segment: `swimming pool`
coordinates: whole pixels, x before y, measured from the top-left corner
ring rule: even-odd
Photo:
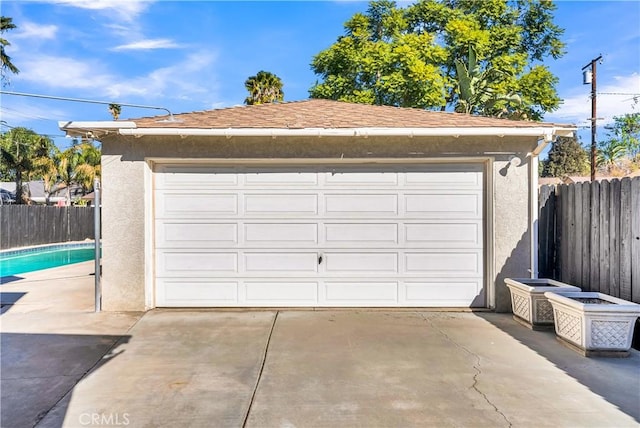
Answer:
[[[8,276],[82,262],[94,259],[95,251],[94,243],[81,243],[79,244],[60,244],[52,245],[0,252],[0,277]]]

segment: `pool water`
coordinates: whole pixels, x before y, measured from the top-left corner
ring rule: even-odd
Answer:
[[[89,246],[61,248],[57,247],[55,248],[47,247],[26,252],[11,252],[7,254],[0,254],[0,277],[8,276],[76,263],[82,262],[94,259],[95,252],[94,245]]]

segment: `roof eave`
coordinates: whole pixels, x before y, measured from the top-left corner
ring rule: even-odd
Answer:
[[[68,136],[75,137],[79,136],[84,138],[88,134],[95,136],[113,131],[119,132],[125,129],[131,129],[137,127],[136,123],[132,121],[59,121],[58,124],[59,129],[66,132]]]
[[[527,137],[536,137],[548,143],[558,136],[571,136],[576,128],[564,126],[514,127],[441,127],[419,128],[274,128],[180,128],[169,127],[147,128],[138,128],[135,122],[108,122],[59,122],[59,128],[71,136],[75,136],[91,134],[95,136],[115,131],[121,135],[138,137],[147,136],[178,136],[182,137],[197,136],[206,137],[210,136],[237,137],[364,137],[391,136],[419,137],[426,136],[440,137],[493,136],[504,137],[508,136]]]

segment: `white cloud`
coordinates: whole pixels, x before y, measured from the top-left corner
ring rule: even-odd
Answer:
[[[53,39],[56,35],[59,28],[55,25],[42,25],[31,22],[24,21],[20,23],[20,24],[16,32],[12,36],[13,39],[24,39],[35,38],[40,40],[45,39]]]
[[[101,71],[100,65],[96,63],[82,61],[67,57],[44,55],[39,54],[23,60],[21,64],[21,73],[14,78],[16,80],[25,80],[45,86],[56,88],[79,89],[98,88],[107,86],[113,81],[114,77]]]
[[[178,48],[182,46],[173,41],[169,39],[146,39],[122,45],[117,46],[111,49],[113,51],[138,50],[146,50],[161,49]]]
[[[96,61],[84,61],[67,57],[40,55],[21,63],[21,73],[15,77],[15,80],[27,81],[45,87],[56,89],[71,89],[81,92],[83,97],[128,102],[127,96],[148,99],[158,99],[162,97],[177,99],[185,99],[192,95],[212,92],[215,81],[209,68],[214,62],[216,56],[209,52],[192,53],[174,65],[156,69],[144,75],[130,78],[116,75],[105,70],[104,65]]]
[[[145,75],[113,84],[106,88],[111,97],[117,98],[129,95],[136,95],[145,97],[160,96],[183,99],[186,95],[208,93],[213,80],[207,70],[210,65],[214,62],[215,56],[208,52],[193,53],[178,64],[157,69]]]
[[[597,117],[603,119],[598,121],[598,126],[603,126],[613,122],[613,117],[640,111],[640,105],[634,100],[640,100],[640,74],[632,73],[631,75],[614,77],[613,82],[598,84],[597,90],[596,107]],[[590,86],[585,85],[570,91],[570,96],[566,97],[560,108],[555,112],[548,114],[545,119],[549,120],[574,123],[581,125],[590,124],[591,111]],[[635,94],[633,95],[622,95],[624,94]]]
[[[119,17],[125,21],[132,21],[141,13],[145,10],[152,1],[150,0],[53,0],[53,3],[68,6],[91,10],[104,11],[111,13],[115,12]]]
[[[15,100],[9,100],[3,97],[0,109],[2,113],[2,119],[13,126],[18,126],[36,121],[41,121],[62,120],[69,117],[68,112],[58,108],[42,107],[31,102],[15,102]]]
[[[142,33],[140,30],[138,25],[133,23],[128,24],[116,23],[111,23],[109,24],[105,24],[104,27],[110,30],[112,35],[126,39],[143,39]]]

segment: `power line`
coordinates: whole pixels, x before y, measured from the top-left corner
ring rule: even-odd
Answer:
[[[173,116],[172,112],[168,109],[163,107],[134,104],[114,102],[110,101],[93,100],[45,95],[39,94],[34,94],[17,92],[0,90],[0,94],[19,96],[65,101],[97,104],[106,105],[116,104],[122,106],[147,109],[163,110],[167,112],[170,118],[168,120],[169,122],[178,121]]]
[[[30,119],[47,121],[51,121],[53,117],[47,117],[41,116],[34,114],[27,113],[8,107],[4,106],[0,106],[0,110],[11,113],[18,116]]]
[[[598,92],[598,95],[611,95],[630,96],[640,96],[640,93],[631,93],[613,92]]]

